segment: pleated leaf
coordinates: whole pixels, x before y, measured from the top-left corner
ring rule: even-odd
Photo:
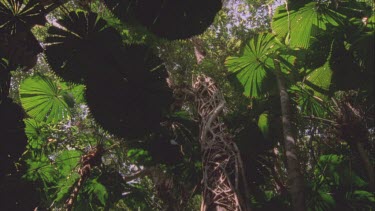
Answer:
[[[103,19],[98,17],[98,14],[91,12],[87,13],[81,11],[77,12],[72,12],[57,21],[63,28],[52,26],[48,29],[48,36],[45,40],[46,48],[45,52],[47,61],[51,68],[55,73],[66,81],[76,83],[82,83],[93,74],[93,71],[98,69],[104,72],[106,68],[97,68],[101,65],[108,68],[108,64],[101,64],[114,57],[113,54],[115,54],[122,44],[121,36],[119,34],[114,28],[107,26],[107,22]]]
[[[164,38],[171,40],[186,39],[196,35],[202,34],[212,23],[217,13],[222,7],[222,0],[186,0],[182,1],[176,0],[104,0],[104,2],[107,7],[115,16],[128,23],[134,22],[139,23],[158,36]]]
[[[307,75],[305,83],[314,91],[314,95],[321,98],[325,98],[329,94],[332,78],[333,72],[330,66],[330,62],[332,53],[333,43],[331,45],[330,53],[325,63],[320,67],[319,67],[312,71]]]
[[[56,123],[65,118],[69,117],[69,113],[70,114],[68,105],[64,98],[65,92],[59,87],[57,83],[52,80],[48,78],[43,76],[38,75],[36,76],[30,77],[23,81],[20,86],[20,97],[22,105],[25,110],[29,116],[39,121],[50,123]]]
[[[297,7],[297,5],[287,10],[284,5],[278,7],[273,17],[272,24],[272,30],[276,33],[279,38],[285,38],[286,44],[290,45],[291,47],[308,48],[311,43],[311,38],[317,35],[321,30],[325,30],[330,25],[336,26],[340,24],[342,20],[345,16],[329,8],[326,4],[322,3],[314,2],[309,2],[301,7]]]
[[[300,108],[302,113],[306,115],[310,115],[314,116],[323,117],[325,113],[325,109],[321,101],[318,97],[314,95],[314,91],[310,89],[295,85],[290,88],[290,91],[295,94],[294,95],[293,100],[297,103]]]
[[[232,56],[227,58],[225,62],[226,66],[230,72],[235,74],[240,82],[244,88],[244,95],[252,97],[258,97],[266,91],[264,88],[263,83],[270,73],[269,74],[270,69],[273,69],[273,61],[270,56],[278,49],[278,45],[275,41],[273,36],[269,34],[259,34],[250,40],[245,47],[242,55],[238,57]]]

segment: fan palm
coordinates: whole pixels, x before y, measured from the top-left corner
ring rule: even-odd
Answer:
[[[86,97],[91,113],[99,124],[108,131],[122,137],[129,137],[142,136],[157,128],[171,102],[172,96],[166,82],[167,73],[161,60],[153,54],[150,48],[142,45],[135,45],[123,46],[121,38],[118,32],[112,28],[106,26],[106,22],[94,13],[73,12],[57,22],[65,28],[51,27],[48,32],[50,36],[45,40],[48,44],[46,49],[47,61],[55,72],[66,80],[78,83],[84,82],[87,86]]]
[[[36,25],[44,25],[46,22],[45,16],[42,5],[40,5],[39,1],[33,0],[26,1],[22,0],[0,0],[0,36],[3,40],[0,44],[0,56],[6,57],[12,65],[17,65],[26,66],[31,69],[36,63],[37,55],[44,50],[41,47],[35,37],[30,31],[31,28]]]
[[[277,78],[278,90],[280,97],[282,116],[282,124],[284,137],[284,141],[287,158],[288,168],[287,166],[288,175],[288,179],[290,183],[290,190],[295,211],[296,210],[305,210],[305,204],[303,178],[300,172],[299,161],[297,156],[295,136],[292,132],[291,115],[290,109],[291,105],[285,81],[285,76],[281,68],[287,69],[294,65],[288,64],[288,58],[282,57],[281,53],[282,47],[275,37],[269,34],[259,34],[250,40],[246,46],[242,56],[238,57],[229,57],[226,61],[226,65],[230,71],[236,73],[245,89],[245,94],[247,93],[251,96],[258,96],[262,83],[266,77],[266,72],[270,75],[272,74]]]
[[[44,76],[36,75],[28,78],[22,82],[19,89],[21,102],[23,107],[29,116],[33,118],[38,121],[49,123],[56,123],[65,118],[69,117],[70,113],[68,97],[69,96],[67,91],[61,88],[61,86],[51,79]]]
[[[70,82],[81,83],[85,81],[91,75],[95,74],[94,71],[99,69],[93,61],[100,62],[118,53],[113,51],[119,48],[122,44],[121,38],[115,29],[107,26],[106,22],[95,13],[71,12],[65,17],[56,22],[63,27],[51,26],[48,31],[49,36],[45,40],[47,46],[46,49],[46,57],[49,64],[54,72],[65,80]],[[101,65],[100,67],[105,68]]]
[[[330,8],[328,4],[321,2],[310,1],[307,3],[296,3],[289,5],[289,9],[287,6],[279,6],[275,12],[272,22],[272,30],[276,33],[279,38],[285,38],[286,43],[292,47],[307,48],[311,45],[311,38],[319,34],[322,30],[326,30],[330,26],[337,26],[342,23],[343,19],[345,16],[341,14]]]
[[[137,22],[144,26],[158,36],[171,40],[184,39],[203,33],[212,23],[217,12],[221,9],[222,5],[221,0],[191,0],[187,1],[169,0],[155,0],[151,1],[145,0],[105,0],[104,2],[111,11],[119,18],[128,22]]]

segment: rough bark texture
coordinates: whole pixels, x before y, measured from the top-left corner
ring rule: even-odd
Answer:
[[[274,58],[275,69],[278,86],[280,97],[282,116],[282,122],[284,141],[285,148],[285,152],[287,159],[287,163],[288,183],[289,189],[292,199],[293,206],[293,210],[297,211],[301,211],[306,210],[305,201],[304,185],[303,178],[300,171],[300,164],[297,156],[296,143],[295,137],[293,133],[291,121],[290,100],[287,91],[285,83],[281,70],[280,64],[278,60]]]
[[[100,165],[102,156],[104,152],[103,146],[99,145],[91,150],[90,150],[88,154],[81,157],[81,166],[78,171],[80,177],[77,182],[76,182],[72,188],[72,191],[69,197],[66,201],[65,203],[66,209],[67,211],[71,211],[73,209],[74,203],[84,182],[89,178],[91,171],[91,169],[95,166],[96,166]]]
[[[239,151],[236,145],[224,124],[219,117],[223,110],[225,102],[221,93],[211,78],[204,76],[198,76],[196,81],[193,86],[193,89],[196,94],[197,109],[201,120],[200,133],[199,137],[202,151],[203,169],[203,183],[202,187],[203,191],[202,195],[203,197],[201,211],[214,210],[228,210],[232,211],[241,210],[250,210],[245,198],[241,196],[240,188],[246,187],[242,163]]]

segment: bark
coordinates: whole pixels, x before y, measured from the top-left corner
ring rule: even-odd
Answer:
[[[250,198],[247,182],[245,176],[243,165],[239,150],[237,146],[225,125],[219,117],[223,110],[225,105],[225,100],[222,94],[211,78],[202,75],[197,77],[193,86],[197,108],[200,118],[200,132],[199,139],[201,146],[202,153],[203,173],[202,190],[203,188],[202,198],[201,211],[209,211],[213,210],[220,211],[228,210],[233,211],[237,210],[246,211],[251,210],[249,202]],[[198,64],[200,64],[205,57],[205,53],[202,41],[194,37],[191,41],[193,42],[195,55]]]
[[[295,137],[293,133],[292,125],[291,120],[290,100],[287,91],[285,83],[281,70],[280,64],[278,60],[274,59],[275,70],[278,86],[280,97],[281,108],[282,116],[282,123],[284,140],[285,150],[287,161],[288,184],[290,193],[292,198],[293,210],[297,211],[301,211],[306,210],[305,201],[304,184],[302,175],[300,171],[300,164],[297,156],[296,141]]]
[[[200,118],[200,131],[199,140],[201,145],[203,168],[203,197],[201,211],[216,210],[228,210],[233,211],[250,210],[248,203],[249,200],[243,192],[247,193],[246,186],[247,186],[244,174],[244,170],[239,151],[233,139],[225,125],[219,117],[223,110],[225,103],[223,96],[214,83],[212,79],[206,76],[198,76],[197,80],[193,86],[196,96],[197,108]]]
[[[85,155],[81,157],[81,166],[78,171],[80,177],[71,189],[72,189],[71,193],[68,199],[66,200],[65,205],[67,211],[71,211],[73,208],[74,204],[81,189],[86,180],[89,178],[91,171],[92,168],[101,164],[101,159],[104,152],[104,150],[103,146],[99,145],[96,146],[96,147],[91,150]]]
[[[284,195],[287,194],[287,189],[285,186],[284,178],[281,176],[283,176],[280,164],[281,161],[279,159],[279,152],[276,146],[273,150],[274,156],[274,165],[272,169],[271,170],[275,183],[276,190],[280,195]]]

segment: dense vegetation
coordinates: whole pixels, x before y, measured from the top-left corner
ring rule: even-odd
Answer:
[[[218,118],[218,125],[225,127],[227,134],[223,139],[235,141],[241,165],[225,171],[233,173],[225,176],[237,186],[229,188],[240,200],[237,209],[243,210],[375,210],[375,171],[374,32],[375,22],[373,1],[349,0],[292,0],[283,2],[259,0],[156,0],[152,1],[140,0],[0,0],[0,210],[208,210],[224,206],[204,188],[214,179],[201,175],[208,168],[205,152],[218,150],[214,147],[203,149],[206,120],[201,115],[199,97],[192,84],[197,82],[197,78],[212,78],[225,99],[225,107],[208,112]],[[217,158],[218,166],[225,165],[225,159]],[[241,181],[237,181],[238,172],[243,172]]]

